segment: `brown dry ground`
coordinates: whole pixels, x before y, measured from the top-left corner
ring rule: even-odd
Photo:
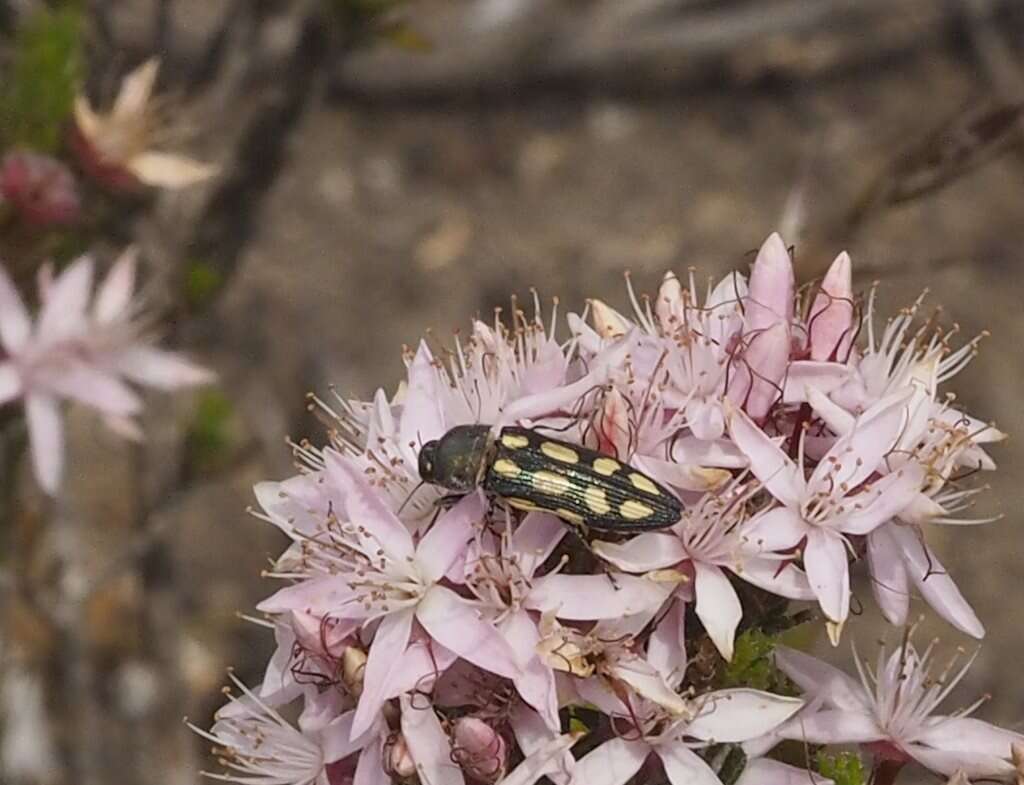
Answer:
[[[86,545],[98,558],[124,534],[113,519],[144,528],[148,503],[163,526],[155,552],[91,610],[106,636],[94,643],[101,681],[129,684],[125,662],[153,668],[158,680],[140,721],[114,700],[104,721],[128,734],[163,727],[178,737],[183,712],[206,724],[227,664],[253,683],[272,646],[262,631],[235,618],[272,589],[257,574],[282,545],[275,533],[245,514],[253,482],[292,471],[285,435],[318,437],[316,426],[304,413],[303,393],[333,385],[365,397],[379,385],[392,390],[402,374],[400,350],[432,327],[442,336],[534,287],[576,311],[592,296],[625,308],[624,269],[641,290],[653,291],[663,271],[692,267],[713,276],[749,261],[749,253],[777,226],[792,187],[809,171],[807,226],[849,203],[863,182],[905,144],[992,90],[991,77],[957,17],[868,62],[815,71],[667,76],[651,85],[622,83],[601,73],[480,91],[406,95],[365,77],[381,54],[360,52],[349,69],[335,62],[331,79],[320,76],[281,139],[281,165],[233,196],[249,220],[237,223],[237,251],[222,294],[203,313],[182,318],[178,336],[184,346],[221,373],[221,388],[235,404],[231,453],[211,468],[180,476],[183,425],[191,415],[191,401],[152,401],[154,436],[141,452],[124,447],[77,414],[69,504],[80,504],[96,525]],[[971,693],[994,692],[982,716],[1024,728],[1024,695],[1018,674],[1024,631],[1020,529],[1024,498],[1023,351],[1024,161],[1010,153],[932,196],[883,213],[855,237],[837,237],[819,250],[810,239],[795,249],[802,270],[817,270],[845,247],[879,284],[883,314],[910,301],[926,286],[966,337],[991,330],[981,355],[954,383],[960,400],[973,414],[996,421],[1012,438],[992,451],[1001,465],[979,509],[1006,517],[988,528],[935,531],[933,542],[990,629],[982,653],[968,680]],[[217,137],[237,140],[244,114],[271,94],[272,69],[261,73],[224,108],[210,87],[196,99],[209,110],[195,148],[233,162]],[[178,215],[197,215],[186,198],[163,200],[135,231],[153,250],[155,276],[171,279],[190,252],[174,250]],[[160,752],[124,752],[118,782],[193,782],[191,742],[183,737]],[[866,649],[883,628],[865,618],[848,629]],[[145,47],[128,22],[114,29],[129,53]],[[799,35],[771,45],[788,53],[812,44]],[[927,625],[952,646],[963,641],[939,623]],[[931,3],[894,4],[910,15]]]

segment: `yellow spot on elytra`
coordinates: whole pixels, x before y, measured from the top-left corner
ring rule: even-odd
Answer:
[[[529,439],[523,435],[515,434],[505,434],[501,436],[501,441],[504,446],[513,449],[520,449],[529,446]]]
[[[571,483],[568,478],[548,471],[541,470],[533,473],[530,478],[532,484],[535,489],[542,493],[556,496],[566,494],[571,488]]]
[[[576,451],[566,446],[552,442],[543,442],[541,446],[541,450],[545,455],[554,460],[570,464],[576,464],[579,460],[579,456]]]
[[[529,512],[546,511],[529,500],[513,497],[507,497],[506,500],[509,505],[517,509]]]
[[[521,471],[520,467],[512,461],[505,459],[498,459],[493,464],[493,470],[500,475],[506,477],[515,477],[519,475]]]
[[[572,523],[580,526],[584,524],[584,520],[583,516],[573,511],[563,508],[557,508],[555,512],[556,515]]]
[[[633,500],[628,500],[620,505],[620,513],[622,517],[628,520],[639,520],[648,517],[653,514],[654,510],[650,507],[640,502]]]
[[[659,495],[659,491],[656,485],[646,476],[637,472],[633,472],[629,476],[630,481],[635,488],[653,495]]]
[[[611,476],[621,469],[621,465],[616,461],[610,458],[602,457],[595,460],[593,464],[593,469],[599,474],[606,476]]]
[[[589,486],[584,492],[584,500],[588,508],[596,514],[600,515],[604,515],[611,511],[611,507],[606,498],[605,491],[599,487]]]

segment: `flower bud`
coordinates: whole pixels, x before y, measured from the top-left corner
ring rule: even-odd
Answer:
[[[10,205],[24,222],[32,227],[43,228],[72,224],[80,217],[80,201],[74,177],[64,164],[51,157],[18,149],[6,155],[0,165],[0,197]]]
[[[351,694],[358,697],[362,692],[364,684],[364,679],[367,655],[361,648],[354,646],[349,646],[344,649],[342,656],[342,679]]]
[[[502,736],[481,719],[470,716],[460,718],[455,722],[453,732],[456,757],[466,775],[472,779],[484,783],[495,783],[504,776],[508,762],[508,751],[506,743]]]
[[[385,770],[395,778],[403,780],[413,777],[416,773],[416,766],[404,738],[401,734],[397,734],[388,744],[384,751],[385,759],[384,764]]]

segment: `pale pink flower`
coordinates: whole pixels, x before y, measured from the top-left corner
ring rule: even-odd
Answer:
[[[891,453],[878,467],[879,471],[888,472],[916,464],[925,470],[920,486],[894,520],[884,523],[866,536],[867,563],[872,576],[872,591],[886,619],[894,625],[903,626],[908,620],[911,582],[940,616],[962,631],[978,638],[984,636],[984,627],[926,540],[924,528],[929,524],[965,525],[989,522],[993,518],[963,519],[954,515],[969,504],[978,489],[960,489],[946,485],[962,462],[964,452],[977,449],[967,421],[953,425],[943,414],[948,407],[934,405],[928,386],[915,379],[908,391],[908,419]],[[853,429],[855,418],[837,406],[822,394],[812,393],[809,399],[817,412],[834,432],[845,435]]]
[[[317,533],[309,537],[310,558],[318,561],[325,577],[317,581],[305,581],[282,590],[259,606],[263,611],[279,613],[291,610],[327,614],[349,625],[363,627],[376,622],[353,730],[355,737],[363,733],[375,719],[385,700],[394,695],[396,684],[404,684],[412,670],[419,672],[419,659],[406,655],[416,624],[436,643],[477,665],[507,678],[514,678],[521,673],[515,652],[493,625],[482,618],[479,607],[440,583],[455,561],[465,552],[475,525],[483,516],[484,506],[478,495],[469,495],[442,516],[418,541],[367,483],[364,476],[349,459],[325,449],[325,483],[331,484],[339,502]]]
[[[806,576],[794,566],[783,563],[781,557],[766,555],[751,547],[743,532],[748,516],[746,505],[758,488],[735,483],[723,492],[707,494],[686,509],[681,520],[669,530],[640,534],[622,543],[598,542],[594,544],[595,553],[624,572],[653,574],[662,579],[672,578],[678,583],[672,595],[681,602],[695,602],[695,612],[724,659],[731,660],[736,629],[743,613],[739,598],[724,571],[728,570],[746,581],[779,595],[797,599],[813,599]]]
[[[16,211],[20,219],[30,227],[43,228],[73,224],[78,220],[81,210],[77,184],[70,170],[55,158],[25,150],[16,150],[6,154],[0,164],[0,205],[6,204]]]
[[[895,516],[914,496],[924,474],[916,464],[909,465],[879,479],[871,480],[876,468],[895,443],[906,414],[906,396],[898,395],[882,401],[860,417],[850,433],[837,440],[807,478],[801,460],[794,461],[741,411],[735,411],[730,420],[730,434],[750,460],[750,470],[781,505],[761,514],[745,533],[752,543],[770,552],[802,547],[804,567],[812,588],[825,614],[835,624],[834,639],[848,615],[850,594],[846,535],[865,535]]]
[[[214,375],[180,356],[151,345],[139,301],[133,298],[136,262],[135,253],[129,250],[120,257],[92,298],[93,262],[88,256],[78,259],[51,282],[42,279],[40,312],[34,323],[12,281],[0,268],[0,343],[6,355],[0,355],[0,404],[19,398],[24,400],[36,476],[45,491],[56,493],[63,469],[63,429],[60,416],[60,401],[66,398],[100,410],[111,427],[126,436],[142,438],[134,418],[142,409],[142,401],[128,383],[168,390],[211,382]]]
[[[780,736],[811,743],[832,744],[861,744],[878,759],[898,764],[914,761],[937,773],[949,776],[961,768],[969,777],[1007,780],[1014,775],[1010,746],[1024,741],[1024,736],[969,717],[985,699],[950,715],[936,714],[939,705],[964,677],[974,658],[955,671],[953,662],[937,676],[932,674],[934,643],[920,655],[909,641],[887,655],[881,646],[874,671],[858,657],[859,683],[832,666],[803,653],[782,647],[776,649],[776,665],[804,690],[817,711],[800,715],[778,731]]]
[[[538,629],[540,614],[575,621],[606,619],[653,611],[664,601],[668,588],[627,575],[568,575],[554,572],[541,576],[535,574],[567,532],[563,523],[549,514],[531,513],[512,531],[507,525],[499,539],[485,531],[470,547],[465,564],[465,584],[488,612],[500,632],[516,651],[522,672],[513,680],[520,694],[554,729],[558,727],[556,692],[553,670],[538,659],[536,648],[542,636]]]
[[[100,183],[115,190],[131,190],[140,184],[163,188],[181,188],[204,181],[216,174],[217,168],[182,155],[154,149],[162,146],[170,135],[166,112],[162,113],[153,93],[159,69],[159,58],[153,58],[145,62],[125,77],[111,110],[105,113],[96,111],[84,94],[76,96],[74,104],[74,132],[70,140],[83,168]]]
[[[322,726],[303,729],[292,724],[232,675],[232,679],[243,695],[234,698],[217,712],[213,727],[207,732],[189,723],[193,731],[216,745],[214,750],[225,769],[223,773],[204,773],[210,778],[247,785],[334,785],[328,776],[327,765],[347,755],[350,744],[345,722],[340,719]],[[372,765],[380,766],[380,758]]]
[[[739,743],[765,735],[784,723],[803,707],[803,701],[748,689],[732,689],[706,693],[692,700],[682,714],[671,715],[661,705],[636,697],[628,697],[628,704],[614,692],[594,679],[579,684],[580,696],[609,715],[618,733],[617,737],[605,742],[576,762],[572,781],[573,785],[624,785],[652,758],[657,759],[671,785],[720,785],[720,778],[694,750],[717,743]]]

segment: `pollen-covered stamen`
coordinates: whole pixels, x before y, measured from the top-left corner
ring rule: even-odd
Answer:
[[[228,674],[243,695],[235,698],[217,713],[214,726],[207,732],[188,722],[189,728],[215,745],[214,750],[220,764],[229,771],[221,772],[203,772],[204,776],[223,781],[243,783],[250,785],[309,785],[317,780],[324,768],[323,752],[319,744],[292,725],[275,710],[263,702],[232,674]],[[230,688],[225,688],[225,694],[231,696]]]

